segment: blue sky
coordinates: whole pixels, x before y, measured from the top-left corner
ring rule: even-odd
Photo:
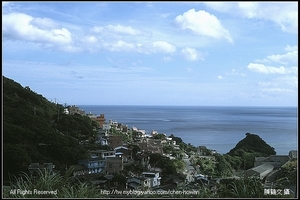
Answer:
[[[187,105],[212,106],[297,106],[298,98],[298,2],[241,2],[210,2],[99,2],[2,2],[2,74],[41,95],[52,101],[69,105]]]

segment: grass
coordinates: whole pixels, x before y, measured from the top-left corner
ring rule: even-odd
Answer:
[[[37,170],[37,179],[25,173],[23,173],[17,177],[13,175],[9,187],[4,187],[3,192],[3,197],[6,198],[105,198],[108,196],[104,194],[94,186],[85,182],[81,182],[77,179],[71,176],[71,169],[64,175],[56,174],[45,171]],[[284,198],[292,198],[292,195],[283,195],[265,194],[264,187],[260,179],[255,178],[249,178],[245,179],[229,180],[228,182],[222,183],[214,190],[209,189],[206,185],[201,185],[196,188],[195,187],[185,186],[184,187],[175,189],[175,191],[196,191],[192,194],[187,194],[183,193],[179,194],[161,194],[157,193],[145,195],[131,195],[124,197],[126,198],[130,197],[135,198],[146,198],[144,197],[153,198]],[[285,179],[280,179],[276,185],[278,187],[284,185]]]
[[[51,172],[45,171],[37,170],[37,177],[35,178],[23,172],[19,177],[13,176],[9,187],[4,188],[3,195],[4,198],[100,198],[106,197],[98,191],[94,186],[86,183],[82,183],[79,181],[71,178],[68,173],[63,176],[59,174],[49,173]]]

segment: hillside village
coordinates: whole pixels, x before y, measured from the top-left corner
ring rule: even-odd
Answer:
[[[131,127],[113,120],[106,120],[104,114],[97,115],[88,113],[76,106],[64,106],[55,102],[51,102],[41,95],[33,91],[27,86],[23,86],[11,79],[3,77],[3,189],[4,197],[25,198],[55,197],[68,198],[82,197],[81,198],[124,197],[119,193],[113,194],[109,191],[124,191],[126,197],[138,197],[129,191],[146,191],[150,193],[143,197],[176,197],[213,198],[246,197],[250,198],[269,197],[277,198],[297,196],[297,150],[292,150],[286,155],[276,155],[275,150],[256,134],[246,133],[245,138],[238,142],[235,147],[225,154],[221,154],[204,146],[196,147],[190,144],[186,144],[182,139],[173,135],[168,136],[153,130],[150,134],[136,127]],[[47,195],[34,194],[34,190],[44,190],[49,188],[53,190],[42,193]],[[161,193],[157,196],[153,196],[151,192]],[[185,194],[173,192],[181,192],[185,190]]]
[[[281,169],[282,166],[289,161],[297,159],[297,150],[291,150],[288,155],[271,155],[267,157],[255,157],[254,167],[238,173],[237,172],[228,177],[214,177],[210,174],[205,174],[197,162],[197,160],[208,160],[213,163],[217,163],[215,155],[219,154],[214,150],[206,149],[206,146],[192,147],[190,151],[184,150],[173,135],[169,137],[154,130],[148,135],[145,130],[141,130],[136,127],[128,128],[127,125],[111,120],[106,121],[104,114],[97,115],[90,113],[86,114],[83,110],[74,105],[65,108],[64,113],[69,115],[78,114],[87,116],[98,123],[99,127],[94,138],[90,138],[78,142],[82,145],[88,145],[91,143],[97,147],[89,150],[89,158],[80,160],[75,164],[70,166],[66,166],[66,170],[72,170],[72,176],[91,183],[101,189],[109,191],[113,189],[124,190],[138,190],[169,191],[184,187],[192,188],[196,188],[203,184],[207,185],[212,191],[216,190],[216,185],[223,180],[245,178],[254,176],[264,181],[266,188],[271,188],[274,179]],[[150,161],[151,155],[157,154],[170,160],[181,160],[182,164],[181,167],[176,168],[176,174],[167,174],[168,169],[163,169],[157,166],[157,164]],[[33,175],[35,169],[40,168],[45,168],[55,171],[55,167],[50,163],[38,164],[40,163],[33,163],[29,166],[29,170]]]

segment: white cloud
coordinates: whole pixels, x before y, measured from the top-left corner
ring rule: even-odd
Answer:
[[[267,82],[261,81],[263,82],[258,82],[258,86],[262,88],[280,88],[278,87],[285,88],[291,88],[291,90],[296,90],[294,89],[298,88],[298,77],[296,76],[285,75],[285,76],[278,77]]]
[[[292,46],[292,47],[288,45],[287,45],[285,49],[285,51],[289,52],[292,51],[298,51],[298,46],[296,45],[297,46]]]
[[[163,41],[153,41],[155,42],[151,42],[138,45],[139,47],[138,51],[142,53],[150,54],[151,53],[174,53],[176,51],[176,47],[173,45],[167,42]]]
[[[284,68],[286,67],[280,66],[281,67],[266,66],[263,64],[253,63],[251,63],[246,67],[251,70],[259,73],[270,74],[286,74],[293,73],[297,74],[298,72],[298,68],[296,67]]]
[[[116,52],[125,51],[136,51],[134,50],[138,47],[135,44],[126,42],[121,40],[114,42],[105,42],[103,45],[103,47],[111,51],[118,51]]]
[[[72,52],[82,50],[87,50],[93,52],[103,49],[116,52],[124,51],[127,52],[137,52],[149,54],[154,53],[173,53],[177,50],[175,46],[165,41],[154,41],[140,44],[136,42],[136,36],[140,35],[148,37],[148,33],[146,32],[135,29],[130,26],[115,25],[108,25],[104,27],[93,27],[89,33],[78,37],[75,44],[71,32],[67,29],[62,27],[54,21],[48,18],[35,18],[29,15],[21,13],[12,13],[7,15],[3,15],[3,35],[4,39],[19,40],[36,43],[45,48],[57,48],[64,51]],[[124,36],[131,37],[126,39]]]
[[[272,93],[287,93],[292,92],[295,90],[283,88],[265,88],[260,90],[263,92]]]
[[[58,28],[58,26],[55,22],[48,18],[35,18],[29,15],[21,13],[12,13],[7,15],[3,15],[3,26],[2,24],[3,32],[3,37],[6,39],[16,40],[20,40],[32,42],[39,43],[46,47],[58,46],[65,50],[69,49],[70,50],[75,50],[71,46],[72,40],[72,36],[69,30],[65,28]]]
[[[260,91],[263,95],[267,96],[272,95],[269,97],[280,97],[276,95],[284,95],[284,98],[288,98],[287,97],[286,95],[293,94],[297,94],[298,80],[297,76],[290,76],[286,75],[286,76],[277,77],[277,78],[269,80],[268,82],[259,82],[258,85],[258,91]]]
[[[121,34],[134,35],[132,36],[138,35],[142,33],[140,30],[135,29],[130,26],[123,26],[118,24],[116,25],[108,25],[104,27],[96,26],[91,29],[93,33],[94,32],[95,33],[110,34],[114,33]]]
[[[259,82],[258,85],[262,87],[267,87],[272,85],[272,83],[270,82]]]
[[[48,18],[32,18],[32,21],[31,19],[30,24],[41,29],[49,29],[47,30],[54,29],[58,29],[59,27],[59,25],[55,22],[52,20]]]
[[[217,17],[203,10],[195,11],[195,9],[191,9],[181,15],[179,15],[175,18],[174,22],[180,29],[184,30],[189,31],[197,35],[206,36],[218,39],[224,38],[228,40],[229,42],[233,42],[233,40],[228,30],[223,27]]]
[[[83,40],[85,42],[89,43],[90,44],[94,44],[98,42],[98,39],[94,36],[85,36]]]
[[[204,60],[202,56],[197,50],[193,48],[185,47],[185,48],[181,50],[181,54],[188,60],[191,61],[195,61],[200,60],[198,59]]]
[[[225,78],[219,75],[218,78],[218,79],[222,80],[220,79],[225,79]]]
[[[284,50],[288,53],[282,54],[276,54],[270,55],[265,58],[261,60],[255,60],[258,62],[262,62],[266,63],[273,62],[287,65],[288,64],[297,64],[298,62],[298,45],[290,47],[292,46],[287,45]]]
[[[277,83],[281,82],[289,86],[292,86],[294,88],[298,88],[298,76],[285,76],[284,77],[280,77],[276,80],[276,84]]]
[[[287,32],[298,34],[298,2],[274,2],[270,3],[266,2],[238,2],[234,3],[222,2],[207,2],[206,5],[220,12],[224,12],[234,14],[232,15],[237,15],[248,18],[267,20],[271,21],[275,23],[281,27],[282,31]]]
[[[262,62],[269,63],[273,62],[274,63],[278,63],[291,66],[292,67],[285,67],[281,66],[279,67],[269,66],[264,65],[266,64],[256,63],[251,63],[246,67],[249,69],[256,72],[267,74],[298,74],[298,67],[294,65],[296,64],[297,66],[298,62],[298,46],[294,46],[292,47],[288,45],[287,45],[285,49],[285,51],[289,51],[287,53],[283,54],[275,54],[268,56],[265,58],[261,60],[257,60],[257,62]]]
[[[289,52],[288,52],[285,54],[278,54],[267,56],[267,60],[268,59],[274,62],[283,64],[287,64],[292,62],[293,63],[297,63],[298,61],[298,52],[296,49],[295,51]]]

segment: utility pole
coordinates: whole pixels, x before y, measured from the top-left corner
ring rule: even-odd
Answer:
[[[58,116],[57,122],[58,120],[59,122],[59,107],[57,103]]]
[[[59,107],[57,102],[56,104],[56,98],[54,98],[56,106],[57,106],[57,114],[58,112],[57,123],[59,120]]]

